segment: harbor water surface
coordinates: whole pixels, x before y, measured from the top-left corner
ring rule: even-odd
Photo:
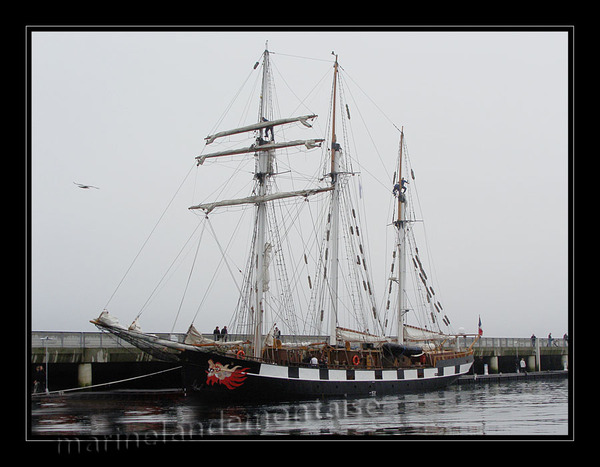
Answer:
[[[70,438],[95,436],[103,439],[136,442],[179,441],[228,437],[276,437],[290,435],[296,438],[373,436],[388,437],[408,435],[425,437],[484,436],[526,437],[531,436],[569,436],[569,382],[565,379],[518,381],[500,384],[453,385],[443,390],[381,397],[375,395],[364,398],[331,399],[267,404],[213,404],[169,392],[138,393],[134,391],[79,392],[47,396],[33,400],[31,406],[30,431],[33,438]]]

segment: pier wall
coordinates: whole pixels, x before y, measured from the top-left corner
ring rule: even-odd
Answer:
[[[475,360],[472,372],[476,374],[484,374],[486,364],[488,373],[511,373],[519,370],[521,358],[525,361],[526,372],[568,369],[568,361],[569,349],[568,342],[561,338],[554,339],[540,338],[533,340],[529,338],[481,338],[473,346]],[[470,346],[473,342],[473,338],[466,338],[463,345]]]
[[[36,331],[31,333],[31,369],[32,375],[37,367],[42,366],[44,370],[48,365],[48,382],[49,390],[61,390],[100,384],[129,379],[126,383],[121,383],[118,388],[146,388],[159,389],[176,387],[182,379],[180,369],[169,371],[179,365],[159,361],[128,343],[110,334],[99,332],[52,332]],[[475,359],[471,372],[480,375],[487,374],[512,373],[517,371],[520,360],[525,359],[527,372],[567,369],[568,364],[568,343],[558,338],[549,343],[547,339],[539,338],[533,346],[530,338],[482,338],[473,345]],[[157,334],[160,338],[182,342],[184,334]],[[461,348],[473,344],[473,338],[461,338]],[[302,340],[319,341],[316,336],[302,336]],[[158,373],[148,378],[132,379],[152,373]],[[212,334],[204,336],[212,339]]]

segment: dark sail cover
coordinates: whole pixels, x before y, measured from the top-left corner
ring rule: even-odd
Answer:
[[[389,356],[399,357],[403,355],[408,357],[413,356],[419,355],[423,353],[423,349],[419,346],[391,343],[384,343],[382,346],[383,353]]]

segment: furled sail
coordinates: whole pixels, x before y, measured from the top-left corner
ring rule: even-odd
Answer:
[[[214,344],[214,339],[210,339],[203,336],[198,332],[192,323],[188,329],[184,339],[185,344],[193,345],[210,344]]]
[[[404,336],[405,340],[416,342],[422,341],[443,340],[447,339],[449,336],[442,333],[421,328],[405,324],[404,327]]]
[[[313,126],[307,121],[317,117],[317,115],[306,115],[296,117],[286,118],[269,121],[265,121],[250,125],[220,132],[213,135],[210,135],[205,138],[206,144],[210,144],[217,138],[247,132],[294,122],[299,122],[310,128]]]
[[[185,335],[184,344],[194,346],[215,346],[220,347],[235,346],[245,343],[247,342],[242,340],[228,341],[216,341],[213,339],[207,338],[197,331],[193,323],[188,329]]]
[[[145,352],[165,361],[179,361],[178,355],[183,351],[188,350],[197,351],[197,348],[184,343],[173,341],[161,338],[153,334],[143,333],[138,330],[132,325],[134,329],[128,329],[119,324],[118,319],[104,310],[99,317],[91,322],[103,330],[106,330],[115,336],[139,348]]]
[[[270,279],[269,268],[272,258],[272,246],[270,242],[265,244],[263,271],[263,291],[265,292],[269,290],[269,285]]]
[[[326,188],[321,188],[302,190],[290,192],[283,192],[268,194],[260,196],[253,196],[230,200],[225,200],[201,204],[187,208],[189,209],[203,209],[208,215],[215,207],[230,206],[248,204],[256,204],[274,200],[299,196],[307,197],[307,196],[332,190],[332,187],[324,187]]]
[[[375,335],[367,332],[359,331],[341,327],[336,327],[336,334],[337,340],[354,342],[353,341],[376,343],[374,342],[385,342],[388,340],[384,337]]]
[[[272,143],[267,143],[262,145],[254,144],[248,147],[216,152],[195,157],[198,162],[198,165],[202,165],[207,158],[211,158],[225,156],[254,152],[271,150],[303,145],[308,149],[312,149],[316,147],[320,147],[320,143],[324,141],[323,139],[311,139],[307,140],[297,140],[288,142]]]
[[[109,327],[121,329],[125,330],[126,328],[120,324],[118,318],[110,314],[107,310],[103,310],[97,319],[97,322],[101,325]]]

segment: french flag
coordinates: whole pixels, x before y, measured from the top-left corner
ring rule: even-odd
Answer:
[[[478,332],[479,336],[482,336],[483,334],[483,330],[481,326],[482,326],[481,319],[479,315],[478,328]]]

